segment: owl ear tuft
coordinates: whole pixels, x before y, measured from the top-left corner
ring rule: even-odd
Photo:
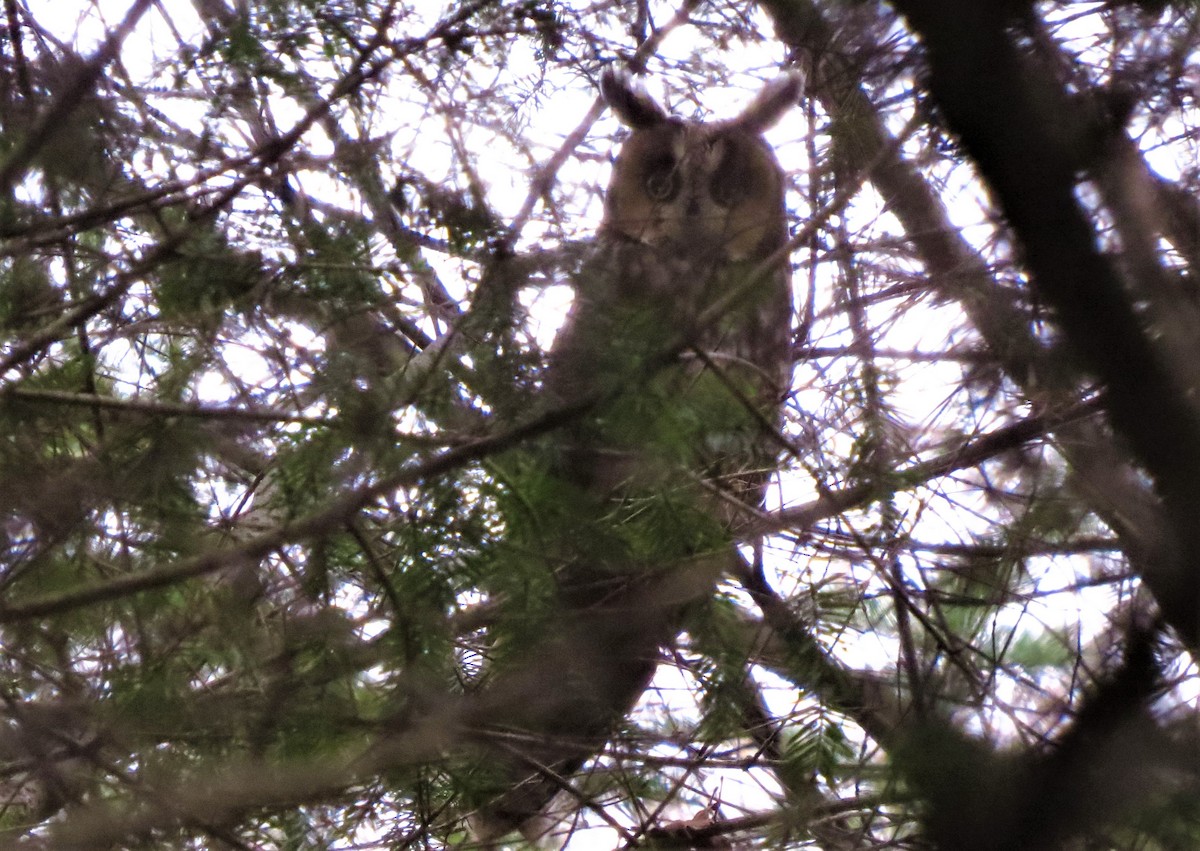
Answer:
[[[794,70],[778,77],[767,84],[741,114],[728,124],[753,133],[762,133],[775,124],[785,112],[797,104],[804,91],[804,77],[802,73]]]
[[[624,72],[609,68],[603,72],[600,82],[600,91],[603,99],[623,123],[633,128],[648,128],[662,123],[668,120],[666,112],[639,86]]]

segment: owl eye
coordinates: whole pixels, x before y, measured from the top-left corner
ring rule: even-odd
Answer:
[[[744,146],[738,144],[738,139],[726,137],[719,140],[720,144],[719,153],[720,161],[712,176],[709,187],[710,196],[718,205],[728,208],[733,206],[749,196],[754,189],[754,177],[748,165]]]
[[[710,194],[713,200],[719,205],[726,208],[732,207],[748,195],[749,188],[744,180],[746,176],[742,169],[715,175],[710,184]]]
[[[652,200],[660,202],[670,200],[678,192],[678,180],[674,169],[670,165],[654,169],[647,174],[644,181],[644,186],[647,194]]]

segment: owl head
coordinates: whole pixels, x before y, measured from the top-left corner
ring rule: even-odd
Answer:
[[[729,260],[762,259],[786,241],[784,175],[771,149],[762,136],[802,95],[802,78],[797,74],[783,75],[767,85],[742,113],[733,119],[708,123],[688,122],[671,115],[622,74],[609,70],[601,78],[601,95],[622,122],[632,129],[616,160],[607,196],[602,234],[609,238],[628,239],[675,254]]]

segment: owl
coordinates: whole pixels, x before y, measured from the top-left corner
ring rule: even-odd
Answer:
[[[575,304],[550,353],[542,393],[549,407],[585,411],[559,433],[547,466],[554,496],[540,540],[523,545],[547,556],[558,608],[544,623],[537,645],[519,663],[498,671],[478,696],[470,719],[504,740],[488,747],[486,793],[473,822],[482,840],[520,829],[530,838],[545,829],[541,816],[556,795],[577,808],[579,800],[562,791],[573,772],[599,753],[648,685],[664,650],[674,646],[688,608],[712,597],[741,519],[754,515],[777,457],[777,431],[791,370],[791,286],[786,254],[785,174],[761,134],[799,100],[802,80],[788,75],[768,85],[736,118],[706,124],[675,118],[622,75],[610,72],[601,78],[601,96],[630,131],[616,158],[595,250],[574,276]]]

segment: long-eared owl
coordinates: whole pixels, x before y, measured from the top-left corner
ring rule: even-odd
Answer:
[[[687,122],[665,112],[655,101],[620,75],[609,71],[600,80],[603,99],[632,131],[620,149],[606,196],[597,254],[577,281],[577,304],[556,345],[550,384],[562,395],[593,386],[596,370],[573,363],[577,351],[590,359],[602,342],[591,340],[592,323],[608,326],[627,311],[641,311],[672,325],[661,328],[652,343],[665,347],[672,332],[689,345],[754,366],[777,392],[788,384],[791,310],[790,276],[785,258],[772,256],[786,245],[785,175],[762,135],[800,97],[801,79],[796,73],[775,79],[736,118],[712,123]],[[725,315],[719,320],[703,312],[717,308]]]
[[[600,751],[647,687],[664,649],[674,646],[687,608],[711,597],[731,553],[731,533],[758,506],[778,453],[777,430],[790,375],[791,292],[786,250],[785,174],[761,134],[797,102],[802,89],[799,76],[783,76],[766,87],[736,118],[707,124],[673,117],[623,76],[610,72],[601,79],[602,97],[631,132],[616,158],[596,250],[576,274],[574,306],[552,350],[545,378],[545,398],[551,407],[583,406],[584,413],[562,431],[552,468],[560,527],[544,521],[554,540],[523,543],[550,560],[558,610],[545,621],[533,652],[497,672],[481,694],[474,720],[517,736],[489,751],[491,784],[477,814],[476,827],[484,838],[531,825],[573,772]]]

